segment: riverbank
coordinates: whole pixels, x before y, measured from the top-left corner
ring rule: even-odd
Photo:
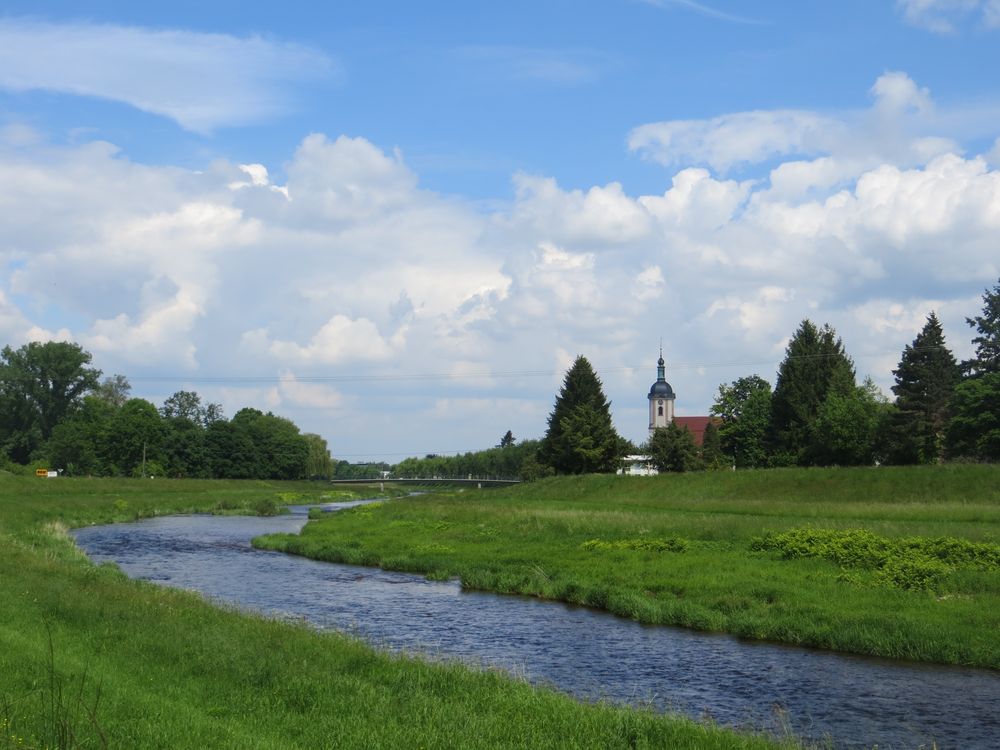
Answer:
[[[275,504],[345,499],[341,493],[306,483],[152,480],[43,480],[0,475],[0,730],[0,748],[77,747],[267,748],[316,747],[611,747],[773,748],[774,742],[681,718],[601,705],[583,705],[551,690],[537,689],[502,674],[381,653],[353,639],[212,606],[197,595],[127,579],[115,567],[91,565],[65,533],[67,527],[190,511],[271,512]]]
[[[861,469],[795,469],[638,477],[592,476],[551,479],[507,490],[438,494],[361,508],[309,523],[300,535],[272,535],[255,540],[256,546],[322,559],[422,573],[435,578],[458,577],[466,588],[531,595],[601,608],[645,622],[678,625],[750,638],[903,659],[1000,669],[1000,466],[959,465]]]

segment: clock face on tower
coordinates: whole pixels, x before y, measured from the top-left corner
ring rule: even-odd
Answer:
[[[663,405],[663,400],[658,400],[658,405],[661,406]]]

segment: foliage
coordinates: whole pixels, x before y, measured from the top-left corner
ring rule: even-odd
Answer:
[[[967,323],[976,330],[977,334],[972,341],[976,348],[975,358],[963,362],[963,369],[972,376],[976,376],[1000,371],[1000,282],[991,290],[984,290],[982,315],[966,319]]]
[[[496,447],[501,448],[506,448],[515,445],[516,440],[511,430],[507,430]]]
[[[196,392],[180,390],[176,392],[165,400],[160,412],[165,419],[171,419],[180,418],[185,419],[200,426],[206,427],[210,424],[223,418],[221,405],[212,403],[203,405],[200,396]]]
[[[601,383],[586,357],[578,356],[566,375],[548,420],[548,429],[539,449],[538,459],[542,463],[552,467],[557,474],[574,474],[615,471],[619,457],[619,439],[611,422],[610,403],[604,395]]]
[[[941,325],[935,313],[931,311],[924,326],[911,344],[905,347],[898,366],[893,372],[895,380],[892,390],[896,397],[895,407],[888,422],[886,438],[888,462],[900,464],[937,462],[942,458],[945,432],[949,416],[948,405],[960,376],[960,369],[953,355],[946,345]]]
[[[683,472],[701,469],[703,465],[693,435],[686,426],[681,427],[675,422],[671,422],[666,428],[655,428],[648,443],[647,452],[651,458],[653,464],[659,472]]]
[[[771,405],[772,393],[770,384],[758,375],[740,378],[727,385],[721,384],[710,414],[721,418],[722,423],[719,429],[723,452],[732,458],[733,464],[738,468],[760,468],[768,465],[768,454],[766,442],[767,432],[771,417]]]
[[[162,447],[167,434],[167,429],[154,405],[142,399],[132,398],[127,401],[122,408],[114,413],[110,419],[105,442],[105,451],[107,466],[114,467],[113,473],[129,476],[142,471],[143,461],[155,461],[162,463]]]
[[[581,544],[581,548],[590,551],[602,551],[625,550],[649,552],[685,552],[690,546],[688,541],[678,537],[656,538],[640,537],[629,539],[622,539],[611,541],[596,539],[587,540]]]
[[[701,463],[704,469],[715,470],[728,468],[731,464],[724,452],[722,446],[720,430],[713,421],[709,421],[703,434],[703,440],[700,452]]]
[[[125,375],[117,374],[113,376],[105,377],[94,390],[94,395],[104,401],[110,406],[116,408],[121,408],[130,397],[131,390],[131,386]]]
[[[888,403],[870,377],[863,384],[845,391],[831,391],[821,404],[810,427],[811,441],[808,453],[808,462],[814,465],[834,465],[847,466],[870,465],[875,461],[876,444]]]
[[[780,366],[772,399],[772,406],[768,437],[774,460],[779,464],[809,464],[814,421],[824,401],[830,393],[848,395],[855,386],[855,375],[853,363],[846,355],[842,342],[831,327],[826,324],[820,329],[807,319],[802,321],[786,348],[786,356]]]
[[[1000,370],[964,380],[955,387],[950,408],[953,415],[947,427],[946,440],[946,452],[949,457],[989,461],[1000,461]]]
[[[15,350],[6,345],[0,353],[0,449],[17,462],[26,463],[51,435],[56,425],[79,409],[83,395],[97,387],[101,371],[88,367],[92,356],[76,344],[64,342],[31,342]]]
[[[430,456],[423,458],[409,458],[402,461],[392,468],[392,476],[404,478],[428,478],[432,477],[451,478],[470,478],[532,479],[525,474],[538,471],[535,459],[539,445],[538,440],[526,440],[506,447],[498,447],[451,456]]]
[[[876,571],[875,581],[882,584],[917,590],[931,590],[939,586],[944,578],[958,568],[968,568],[987,571],[1000,570],[1000,545],[947,537],[928,538],[920,537],[888,538],[864,529],[838,530],[811,528],[797,528],[756,538],[751,542],[750,549],[756,551],[777,551],[786,559],[814,557],[830,560],[845,568],[860,568]]]
[[[312,433],[303,433],[302,437],[307,442],[308,450],[305,473],[307,477],[330,479],[333,474],[333,461],[326,440],[319,435]]]
[[[384,472],[388,472],[392,469],[391,465],[385,462],[367,463],[351,463],[345,460],[337,461],[333,469],[333,479],[378,479],[382,477]]]

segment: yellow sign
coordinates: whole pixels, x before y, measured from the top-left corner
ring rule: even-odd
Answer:
[[[48,477],[49,473],[47,469],[39,468],[38,470],[37,468],[35,473],[36,477]]]

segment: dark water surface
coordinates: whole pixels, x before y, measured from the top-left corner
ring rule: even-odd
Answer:
[[[271,532],[297,532],[306,521],[306,508],[295,508],[292,515],[267,518],[199,515],[164,517],[135,523],[77,529],[73,532],[80,547],[96,562],[115,562],[130,576],[202,592],[212,598],[281,617],[305,619],[319,627],[355,633],[377,646],[496,666],[585,699],[607,699],[673,710],[735,726],[779,730],[785,725],[802,738],[831,739],[836,747],[918,748],[1000,748],[1000,674],[990,671],[896,662],[769,644],[745,642],[732,637],[637,623],[594,610],[527,598],[461,591],[456,582],[433,582],[414,575],[315,561],[251,548],[252,537]],[[326,505],[333,511],[356,503]]]

